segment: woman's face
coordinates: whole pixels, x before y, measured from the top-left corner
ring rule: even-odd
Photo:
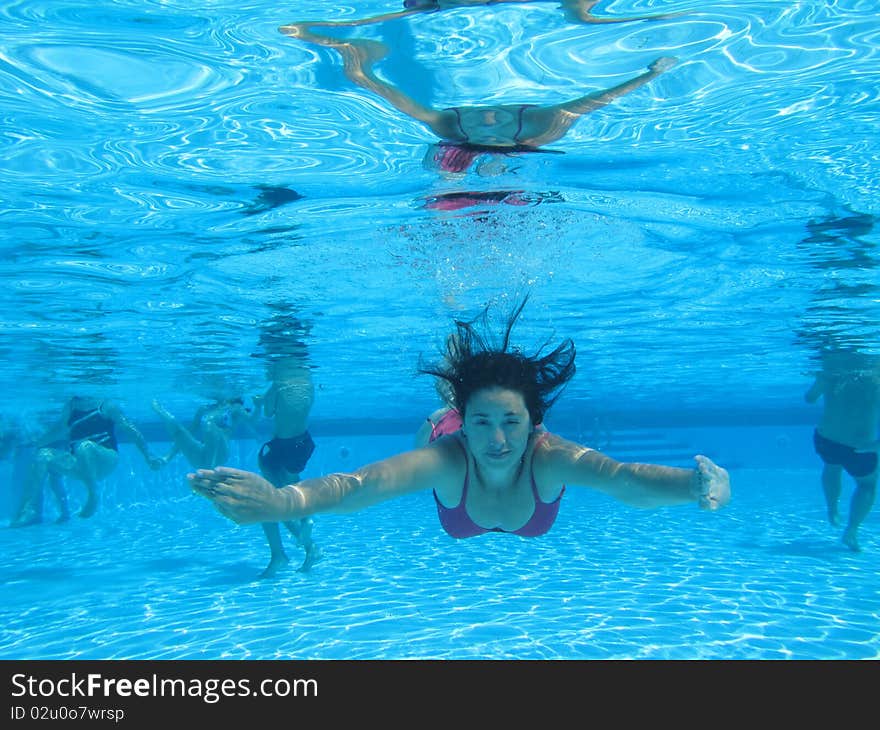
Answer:
[[[533,428],[522,394],[517,391],[499,387],[492,387],[475,391],[466,404],[464,421],[462,429],[473,457],[479,466],[490,469],[503,469],[516,466],[525,453]]]

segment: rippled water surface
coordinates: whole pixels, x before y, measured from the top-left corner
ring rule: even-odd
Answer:
[[[678,64],[644,86],[579,119],[547,154],[518,155],[450,176],[422,163],[436,137],[430,129],[345,76],[338,52],[282,35],[278,27],[299,20],[350,20],[398,10],[403,3],[250,2],[149,0],[6,2],[0,10],[0,167],[4,174],[0,226],[0,346],[5,417],[38,424],[57,411],[73,391],[117,399],[146,432],[160,437],[149,402],[157,397],[182,417],[209,398],[263,390],[264,368],[254,357],[260,325],[280,306],[292,306],[313,324],[309,345],[318,391],[312,415],[319,448],[310,470],[346,468],[359,454],[339,425],[366,420],[398,441],[372,443],[371,457],[400,448],[437,399],[430,380],[414,376],[419,354],[434,352],[453,320],[532,294],[515,338],[525,346],[570,335],[578,346],[578,373],[552,414],[564,435],[592,437],[591,427],[778,426],[761,464],[750,463],[748,429],[647,455],[676,464],[685,453],[731,454],[735,499],[726,514],[639,513],[583,495],[570,498],[562,523],[540,542],[505,539],[452,543],[439,531],[429,502],[390,505],[370,514],[321,520],[322,539],[333,548],[313,574],[255,583],[265,546],[183,494],[183,469],[152,474],[127,461],[105,486],[105,509],[92,521],[3,532],[3,657],[466,657],[597,658],[762,657],[877,658],[877,516],[865,523],[865,554],[843,552],[824,520],[808,428],[817,414],[802,401],[819,345],[831,340],[876,356],[880,297],[877,248],[880,25],[873,1],[853,0],[792,2],[621,0],[598,5],[597,17],[672,14],[662,19],[605,24],[571,24],[553,1],[463,8],[339,30],[339,37],[381,40],[390,50],[375,72],[420,104],[435,108],[497,104],[550,105],[624,83],[664,56]],[[425,201],[472,191],[516,191],[526,205],[488,203],[439,211]],[[2,460],[4,516],[13,508],[22,464]],[[239,462],[253,468],[254,448],[243,444]]]

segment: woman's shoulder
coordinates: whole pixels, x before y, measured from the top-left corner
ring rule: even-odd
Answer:
[[[423,448],[427,453],[432,454],[437,461],[436,483],[431,486],[444,503],[457,503],[457,499],[461,494],[468,471],[469,458],[467,444],[457,432],[441,436]]]
[[[551,452],[561,449],[582,448],[586,448],[555,433],[548,430],[542,426],[537,426],[535,430],[533,438],[535,450],[540,451],[544,453]]]
[[[531,471],[532,477],[540,498],[544,502],[551,502],[558,498],[565,483],[566,466],[572,462],[571,449],[574,444],[540,426],[535,432],[532,444]]]
[[[462,438],[460,430],[442,434],[428,444],[428,448],[436,449],[443,459],[457,464],[467,457],[468,451],[466,440]]]
[[[595,449],[585,446],[544,429],[540,432],[536,431],[533,444],[533,462],[536,469],[545,469],[550,470],[557,466],[561,466],[573,463],[586,453],[598,453]]]

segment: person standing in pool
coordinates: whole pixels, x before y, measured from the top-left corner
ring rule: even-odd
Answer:
[[[278,487],[298,481],[314,450],[315,444],[308,430],[308,420],[314,400],[314,387],[305,339],[310,329],[308,325],[288,312],[281,312],[272,317],[264,326],[260,336],[261,356],[267,359],[266,367],[269,386],[264,394],[255,398],[256,405],[273,423],[273,436],[261,448],[259,454],[259,468],[265,480]],[[298,572],[307,572],[322,556],[321,548],[312,540],[313,523],[309,515],[298,518],[262,521],[262,527],[270,548],[270,561],[260,577],[272,577],[289,564],[289,558],[284,549],[279,526],[281,521],[306,552]]]
[[[239,524],[270,520],[300,519],[322,512],[353,512],[381,502],[432,488],[441,527],[453,538],[468,538],[492,532],[534,537],[548,533],[556,518],[565,490],[576,486],[594,488],[630,505],[644,508],[695,503],[705,510],[717,510],[730,500],[729,474],[704,455],[695,456],[696,469],[616,461],[598,451],[549,432],[542,425],[547,412],[575,372],[575,345],[568,339],[549,352],[542,348],[530,357],[510,345],[511,331],[528,298],[511,313],[498,345],[480,332],[478,324],[486,321],[488,309],[476,321],[456,323],[455,335],[446,341],[446,350],[440,364],[420,364],[419,371],[436,377],[451,394],[451,404],[462,420],[429,444],[344,473],[303,480],[278,489],[258,474],[229,467],[198,471],[187,476],[194,491],[210,500],[219,512]]]
[[[842,489],[842,475],[845,470],[855,482],[855,489],[851,497],[848,520],[842,536],[843,543],[853,551],[859,552],[858,529],[872,509],[877,486],[880,415],[880,360],[854,350],[836,349],[822,352],[822,368],[805,394],[805,400],[810,403],[823,399],[823,411],[813,437],[815,451],[824,463],[821,480],[830,524],[839,525],[838,504]]]
[[[342,40],[312,32],[313,23],[295,23],[280,27],[280,32],[291,37],[338,50],[343,60],[344,72],[351,81],[383,98],[400,111],[427,126],[442,141],[431,146],[423,161],[427,167],[450,173],[463,173],[481,154],[506,155],[535,152],[560,152],[542,148],[563,137],[580,117],[603,107],[619,97],[638,89],[675,65],[678,59],[664,56],[653,61],[646,72],[616,86],[553,105],[509,104],[486,106],[465,106],[436,109],[425,106],[374,74],[373,66],[387,55],[389,49],[382,43],[369,39]]]
[[[73,396],[64,407],[60,420],[33,443],[37,450],[23,488],[22,502],[10,526],[21,527],[43,522],[43,488],[46,480],[57,498],[61,522],[69,518],[67,499],[62,482],[62,477],[71,476],[84,483],[87,491],[87,499],[79,514],[83,518],[94,516],[99,504],[98,483],[111,474],[118,464],[119,458],[116,430],[119,429],[130,436],[152,470],[158,470],[163,464],[162,459],[152,455],[145,437],[114,402],[89,397]]]

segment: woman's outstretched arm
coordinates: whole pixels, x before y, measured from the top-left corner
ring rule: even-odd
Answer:
[[[702,509],[717,510],[730,501],[730,482],[728,472],[703,455],[695,456],[696,467],[692,469],[651,464],[619,462],[599,452],[553,435],[541,450],[536,452],[535,473],[539,480],[594,488],[632,506],[648,508],[697,502]]]
[[[239,524],[296,520],[321,512],[347,513],[357,511],[378,503],[438,485],[452,477],[455,471],[455,452],[451,452],[448,445],[433,444],[424,448],[408,451],[362,467],[351,473],[336,473],[308,479],[278,489],[257,473],[226,467],[199,470],[187,476],[193,490],[211,501],[220,513]]]

